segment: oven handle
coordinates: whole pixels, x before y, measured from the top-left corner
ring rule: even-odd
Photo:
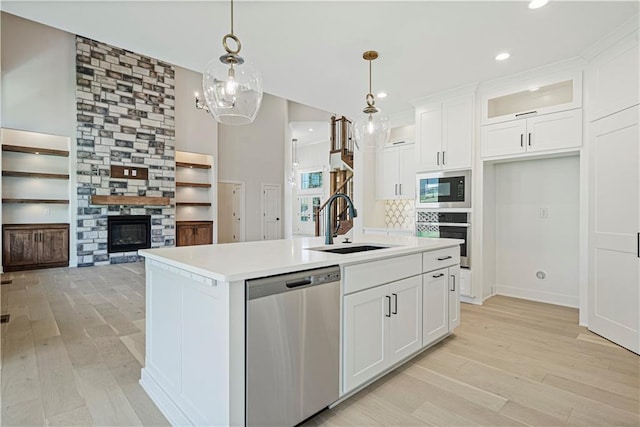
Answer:
[[[450,227],[464,227],[468,228],[471,227],[471,223],[453,223],[433,222],[417,222],[417,224],[427,225],[431,226]]]

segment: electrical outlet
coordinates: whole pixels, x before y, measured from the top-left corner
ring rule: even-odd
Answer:
[[[135,176],[133,177],[137,176],[137,171],[134,169],[132,169],[132,176]]]
[[[540,218],[548,218],[548,208],[542,207],[544,208],[540,208],[539,215]]]
[[[129,175],[129,171],[128,169],[124,169],[124,175],[127,176]]]

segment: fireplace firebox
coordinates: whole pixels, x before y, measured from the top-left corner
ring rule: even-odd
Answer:
[[[151,247],[151,217],[148,215],[126,215],[122,216],[108,216],[108,253],[121,252],[127,252]]]

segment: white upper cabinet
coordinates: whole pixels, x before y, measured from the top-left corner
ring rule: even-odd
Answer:
[[[473,94],[452,98],[416,107],[416,132],[417,138],[416,151],[418,162],[417,171],[422,172],[448,170],[470,169],[472,164],[473,124]]]
[[[529,118],[483,126],[481,134],[482,144],[482,157],[487,158],[507,156],[529,153],[561,151],[582,146],[582,109],[542,115]]]
[[[519,119],[582,107],[582,72],[564,73],[546,76],[513,86],[485,94],[482,98],[482,108],[481,123],[485,125]]]
[[[640,53],[638,46],[639,34],[636,30],[614,48],[608,50],[599,56],[590,64],[587,76],[589,97],[588,114],[588,120],[593,121],[638,104],[640,100]]]
[[[416,171],[415,148],[414,144],[402,142],[395,145],[390,145],[379,150],[376,154],[376,198],[381,200],[398,199],[411,199],[415,198],[415,177]]]

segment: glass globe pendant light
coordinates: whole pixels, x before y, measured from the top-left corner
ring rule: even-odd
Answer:
[[[231,0],[231,32],[225,35],[222,40],[224,49],[227,53],[216,59],[211,60],[207,65],[203,75],[203,88],[204,96],[210,112],[217,122],[227,125],[244,125],[253,122],[259,110],[263,95],[262,78],[260,73],[252,68],[239,54],[241,47],[240,39],[234,34],[233,20],[234,16],[233,0]],[[235,43],[235,49],[229,45]]]
[[[372,92],[372,61],[378,58],[378,52],[374,51],[367,51],[363,53],[363,59],[369,62],[369,91],[366,96],[366,102],[367,104],[358,120],[358,124],[357,129],[358,133],[357,138],[365,149],[373,149],[383,146],[387,142],[390,131],[388,117],[382,114],[381,110],[375,106],[375,98]]]

